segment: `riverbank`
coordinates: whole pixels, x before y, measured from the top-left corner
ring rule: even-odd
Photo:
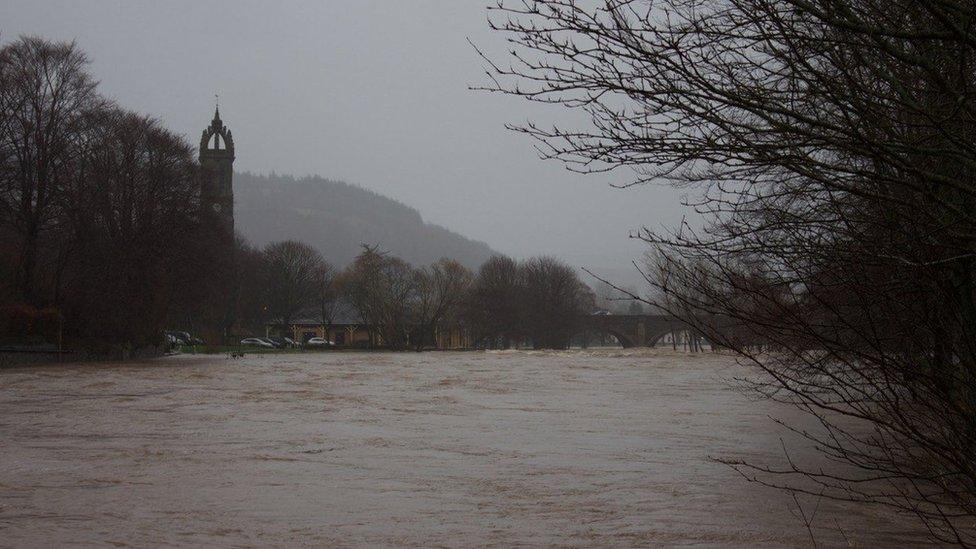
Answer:
[[[14,345],[0,346],[0,369],[5,368],[29,365],[43,365],[88,362],[92,363],[103,362],[117,362],[136,361],[162,357],[165,353],[161,346],[154,346],[133,350],[121,350],[114,352],[100,353],[69,349],[59,349],[56,345]]]
[[[55,348],[0,348],[0,368],[11,368],[21,366],[38,366],[88,363],[89,364],[125,364],[176,356],[192,356],[196,355],[217,356],[221,355],[243,357],[250,355],[276,355],[334,353],[386,353],[394,352],[386,349],[320,348],[294,347],[290,348],[268,348],[244,346],[195,345],[197,346],[182,346],[166,351],[161,348],[152,348],[139,353],[120,354],[98,354],[72,350],[59,351]]]

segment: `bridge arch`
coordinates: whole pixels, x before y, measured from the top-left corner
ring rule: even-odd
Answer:
[[[628,334],[623,331],[611,329],[601,329],[597,330],[585,329],[574,335],[573,340],[580,339],[584,347],[592,345],[593,336],[600,335],[608,335],[613,337],[622,348],[631,348],[637,346],[632,334]]]
[[[639,346],[644,347],[653,347],[664,337],[669,333],[684,332],[690,328],[681,321],[669,315],[625,315],[597,314],[586,316],[582,323],[583,331],[587,333],[603,333],[613,335],[626,348]]]

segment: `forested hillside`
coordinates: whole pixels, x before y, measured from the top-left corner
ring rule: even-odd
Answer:
[[[425,223],[418,211],[392,199],[347,183],[316,177],[295,178],[291,176],[237,173],[234,179],[236,229],[257,247],[277,240],[294,239],[308,242],[317,248],[327,260],[338,266],[347,265],[361,250],[360,243],[373,244],[414,264],[427,264],[443,257],[453,258],[470,268],[476,268],[493,253],[485,243],[471,240],[437,225]]]

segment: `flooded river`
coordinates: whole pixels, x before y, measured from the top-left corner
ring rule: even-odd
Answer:
[[[99,544],[126,546],[377,545],[608,545],[805,546],[811,541],[788,495],[753,484],[709,457],[735,457],[780,463],[782,433],[768,417],[790,417],[793,411],[755,400],[731,388],[728,380],[742,373],[728,358],[717,355],[646,351],[519,352],[392,354],[321,353],[253,356],[240,360],[223,357],[173,357],[136,364],[37,366],[0,370],[0,545],[14,547]],[[876,509],[822,501],[813,523],[816,540],[826,545],[889,546],[910,544],[918,539],[898,527],[905,522]]]

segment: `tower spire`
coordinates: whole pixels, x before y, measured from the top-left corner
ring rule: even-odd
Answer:
[[[214,120],[220,121],[219,108],[219,94],[215,94],[215,111]]]

